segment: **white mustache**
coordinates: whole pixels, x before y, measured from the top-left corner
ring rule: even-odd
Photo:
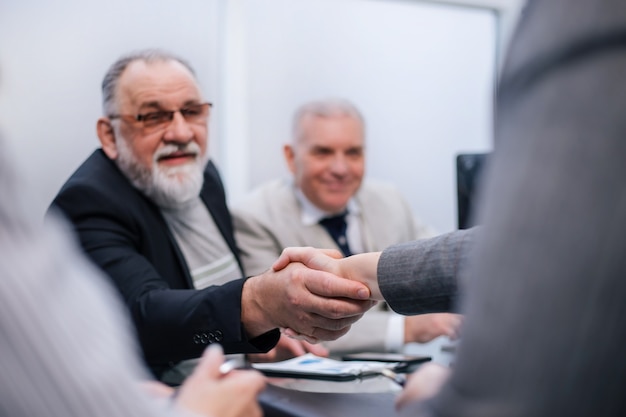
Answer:
[[[195,156],[199,155],[201,151],[199,145],[195,142],[190,142],[184,145],[168,144],[158,149],[155,153],[153,157],[155,161],[162,157],[166,157],[174,153],[179,152],[189,153]]]

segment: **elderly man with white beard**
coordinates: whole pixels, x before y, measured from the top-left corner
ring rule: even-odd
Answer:
[[[97,132],[101,146],[74,172],[53,201],[51,210],[60,210],[72,223],[85,253],[107,274],[120,292],[133,320],[146,362],[157,378],[173,385],[180,383],[189,372],[189,360],[200,356],[207,345],[219,342],[227,353],[265,353],[278,342],[280,328],[291,328],[313,340],[334,340],[347,332],[351,324],[373,305],[368,288],[362,284],[295,264],[283,271],[271,271],[246,279],[240,261],[221,179],[207,152],[209,115],[212,105],[204,99],[192,69],[185,61],[167,52],[148,50],[122,57],[110,67],[102,83],[104,116],[97,121]]]

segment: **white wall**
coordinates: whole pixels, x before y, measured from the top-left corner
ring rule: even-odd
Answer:
[[[94,124],[100,113],[100,83],[105,70],[120,54],[144,47],[160,47],[174,51],[189,60],[196,69],[208,98],[216,103],[211,126],[211,151],[222,170],[231,200],[237,198],[261,180],[284,173],[279,146],[287,137],[288,125],[294,106],[309,98],[342,95],[355,101],[363,110],[368,121],[369,175],[397,182],[414,204],[415,211],[442,231],[453,227],[454,219],[450,173],[443,175],[431,170],[433,166],[452,163],[447,156],[452,148],[438,146],[443,133],[460,139],[459,149],[472,150],[489,146],[489,97],[495,57],[491,46],[477,55],[469,45],[462,57],[444,56],[442,44],[461,43],[475,31],[486,39],[495,36],[496,22],[480,9],[467,9],[474,23],[469,27],[450,22],[423,21],[418,11],[431,10],[440,3],[412,0],[190,0],[183,2],[151,0],[3,0],[0,4],[0,127],[32,196],[31,209],[41,215],[65,179],[98,144]],[[424,92],[431,91],[455,100],[460,90],[476,98],[462,105],[469,111],[455,114],[444,107],[437,117],[428,108],[442,106],[429,101],[424,109]],[[479,2],[504,11],[517,0],[449,0],[453,2]],[[474,72],[484,70],[477,85],[465,77],[469,64]],[[434,79],[441,76],[447,80],[441,88]],[[350,41],[344,49],[338,39]],[[396,71],[397,79],[389,77],[389,71]],[[420,27],[426,34],[415,36]]]

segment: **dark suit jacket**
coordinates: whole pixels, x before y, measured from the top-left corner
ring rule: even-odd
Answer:
[[[51,207],[60,209],[73,224],[86,254],[108,274],[121,294],[132,316],[146,361],[157,376],[164,369],[181,360],[200,356],[208,344],[215,342],[221,343],[227,353],[267,351],[277,342],[277,332],[270,332],[251,341],[247,339],[241,324],[241,291],[245,279],[240,279],[222,286],[214,286],[201,290],[194,290],[188,267],[176,242],[158,208],[147,198],[131,185],[115,164],[101,150],[97,150],[82,164],[61,189]],[[206,205],[228,245],[239,260],[233,234],[231,218],[226,206],[223,186],[214,164],[208,163],[201,198]]]

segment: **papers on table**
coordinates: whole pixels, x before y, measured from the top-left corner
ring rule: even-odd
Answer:
[[[351,380],[363,377],[375,375],[379,375],[383,369],[393,369],[399,364],[392,362],[360,361],[341,361],[317,356],[309,353],[299,357],[280,362],[270,363],[257,363],[251,364],[254,368],[269,376],[312,379],[341,380]]]

